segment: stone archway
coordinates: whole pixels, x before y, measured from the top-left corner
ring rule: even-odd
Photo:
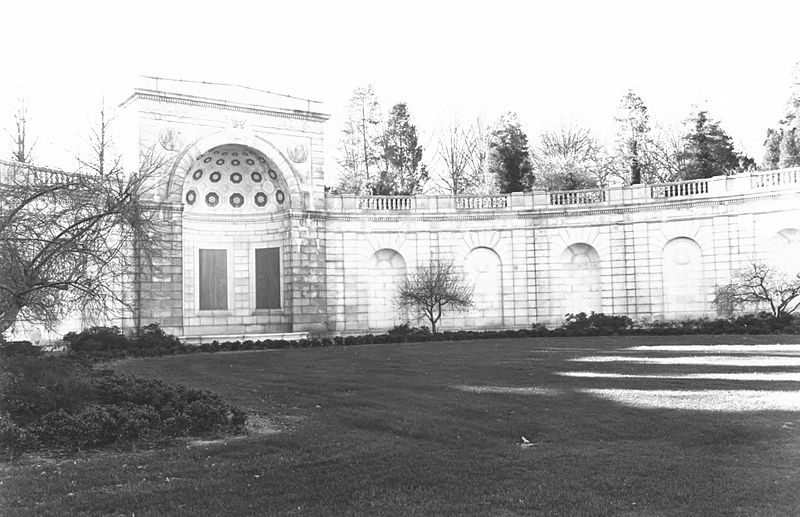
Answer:
[[[249,148],[259,153],[280,173],[286,183],[287,193],[293,207],[302,207],[302,198],[301,185],[296,172],[288,159],[271,143],[258,136],[244,132],[221,131],[197,140],[186,148],[176,160],[167,175],[161,195],[162,199],[177,202],[181,201],[181,196],[184,190],[184,184],[187,180],[199,156],[211,149],[223,146],[237,145]]]
[[[288,213],[293,203],[287,178],[277,164],[259,150],[237,143],[226,143],[198,153],[188,165],[189,169],[181,183],[182,191],[180,197],[183,206],[182,229],[183,318],[185,336],[262,334],[291,331],[291,307],[287,306],[287,293],[291,286],[284,278],[284,272],[290,266]]]

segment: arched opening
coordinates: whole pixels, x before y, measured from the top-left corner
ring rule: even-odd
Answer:
[[[600,260],[598,252],[591,245],[583,243],[575,243],[566,248],[561,256],[563,294],[561,310],[563,315],[570,313],[576,314],[582,312],[589,314],[593,312],[602,312],[600,268]]]
[[[469,326],[501,326],[503,322],[503,310],[502,297],[503,293],[501,260],[499,256],[493,249],[485,247],[476,247],[466,255],[464,263],[464,271],[466,280],[474,285],[473,296],[474,305],[467,315]]]
[[[665,246],[662,253],[662,275],[664,306],[664,318],[669,319],[678,319],[703,315],[706,309],[702,253],[700,246],[692,238],[680,237],[670,240]]]
[[[375,252],[370,259],[369,270],[368,324],[370,329],[385,330],[407,321],[407,315],[401,313],[395,306],[394,299],[400,282],[406,275],[406,264],[401,254],[395,250],[386,248]]]
[[[290,317],[284,313],[287,285],[282,275],[291,256],[288,252],[288,219],[283,214],[288,211],[291,201],[284,175],[273,162],[258,150],[239,144],[227,144],[215,147],[195,157],[185,174],[182,196],[183,208],[182,230],[183,240],[183,302],[184,334],[188,336],[219,334],[259,334],[291,331]]]

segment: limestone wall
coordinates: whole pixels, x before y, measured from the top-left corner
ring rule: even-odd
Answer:
[[[715,316],[714,289],[751,258],[763,258],[786,265],[800,241],[800,170],[782,171],[656,186],[573,193],[533,193],[483,198],[424,197],[364,198],[341,196],[329,198],[327,215],[329,331],[342,333],[386,330],[398,315],[385,292],[397,276],[433,259],[452,260],[476,285],[476,308],[468,314],[447,316],[442,328],[523,327],[535,323],[559,325],[567,312],[594,311],[652,320]]]
[[[791,265],[800,245],[800,169],[667,184],[566,192],[534,192],[503,195],[392,197],[324,196],[322,128],[327,116],[312,109],[311,102],[283,96],[253,102],[168,90],[160,84],[137,90],[123,106],[127,122],[136,126],[128,145],[145,153],[155,150],[164,161],[150,198],[168,212],[169,234],[157,272],[135,275],[141,300],[126,322],[159,322],[174,334],[191,337],[301,332],[323,335],[383,332],[415,315],[400,313],[392,303],[397,284],[408,273],[434,259],[452,261],[475,286],[475,307],[466,314],[446,315],[441,328],[527,327],[534,323],[558,325],[569,312],[591,311],[627,315],[636,319],[671,319],[714,315],[713,291],[753,256]],[[198,249],[226,250],[229,300],[226,310],[204,311],[198,307]],[[280,247],[281,309],[255,309],[254,249]],[[238,171],[246,159],[258,156],[261,168]]]

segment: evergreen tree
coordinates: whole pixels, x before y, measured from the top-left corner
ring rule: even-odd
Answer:
[[[366,86],[355,90],[348,104],[340,140],[338,162],[340,166],[340,176],[338,185],[334,190],[343,193],[361,194],[368,191],[368,186],[376,181],[380,152],[377,144],[380,138],[381,115],[380,106],[372,86]]]
[[[765,142],[765,152],[764,167],[770,169],[782,167],[790,167],[800,165],[800,144],[798,140],[800,136],[800,90],[800,61],[795,66],[789,95],[783,117],[778,123],[778,129],[769,128],[767,132],[767,138]]]
[[[798,142],[798,132],[796,128],[793,127],[784,129],[780,144],[780,149],[779,168],[800,166],[800,142]]]
[[[774,129],[767,129],[767,136],[764,144],[765,148],[765,154],[763,162],[763,167],[768,170],[776,169],[779,167],[782,136],[782,131]]]
[[[422,188],[428,179],[428,174],[425,166],[422,162],[423,147],[419,145],[416,127],[411,122],[410,116],[406,103],[399,103],[394,105],[390,113],[386,128],[380,139],[382,165],[379,178],[372,186],[373,194],[394,195],[409,195],[421,193]]]
[[[642,183],[644,177],[652,177],[652,163],[649,155],[652,144],[650,133],[649,116],[647,108],[640,97],[630,89],[620,102],[619,113],[615,119],[619,128],[616,136],[617,150],[617,160],[623,167],[622,176],[628,178],[630,184],[637,184]]]
[[[732,140],[720,126],[718,122],[709,118],[706,110],[700,110],[690,116],[686,123],[689,129],[683,138],[683,147],[682,158],[683,163],[681,177],[685,180],[707,178],[740,170],[740,155],[735,152]]]
[[[509,112],[501,118],[496,128],[492,133],[490,144],[489,170],[496,178],[497,185],[501,193],[519,192],[530,188],[533,183],[533,171],[527,137],[521,128],[515,113]]]

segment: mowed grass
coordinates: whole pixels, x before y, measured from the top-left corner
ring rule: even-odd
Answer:
[[[689,336],[685,337],[569,338],[361,346],[320,349],[205,354],[126,361],[117,365],[117,370],[210,389],[271,422],[272,432],[213,443],[183,444],[156,451],[120,453],[96,452],[68,458],[30,458],[0,466],[0,507],[2,515],[499,515],[796,515],[800,513],[800,384],[791,374],[800,374],[799,347],[736,349],[631,349],[643,345],[766,343],[800,342],[800,337]],[[523,435],[532,444],[519,446]]]

